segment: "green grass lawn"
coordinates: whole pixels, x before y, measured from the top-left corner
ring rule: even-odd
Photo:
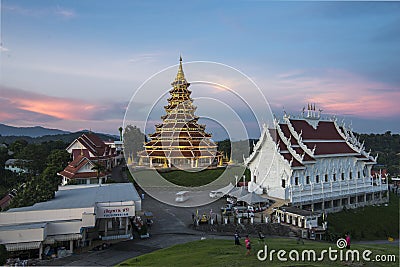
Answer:
[[[264,244],[253,238],[252,241],[253,247],[251,256],[245,256],[246,250],[244,246],[235,246],[233,240],[224,240],[210,239],[191,242],[184,244],[176,245],[169,248],[163,249],[122,262],[119,266],[261,266],[344,266],[398,266],[398,247],[391,245],[352,245],[353,250],[357,249],[360,253],[360,260],[362,257],[362,252],[367,249],[372,250],[371,260],[378,254],[392,255],[396,255],[396,262],[387,263],[389,262],[382,263],[361,261],[352,263],[343,261],[329,261],[328,254],[325,254],[324,261],[295,261],[279,262],[275,252],[273,261],[267,260],[263,262],[259,261],[256,255],[259,250],[264,248]],[[314,249],[318,258],[322,250],[331,248],[337,249],[336,244],[319,242],[305,241],[304,244],[297,244],[296,239],[281,239],[277,238],[266,240],[265,244],[268,246],[268,251],[275,250],[277,251],[283,249],[287,252],[285,257],[288,258],[289,251],[294,250],[299,251],[301,260],[301,251]],[[244,239],[240,241],[244,244]]]
[[[357,209],[343,211],[338,213],[328,214],[328,228],[331,233],[338,235],[342,235],[349,231],[352,239],[358,240],[368,240],[387,239],[388,237],[399,238],[399,204],[400,200],[399,197],[394,194],[390,194],[390,201],[388,206],[383,205],[377,206],[369,206]]]
[[[218,178],[225,170],[223,167],[218,169],[208,169],[197,172],[190,172],[182,170],[179,170],[167,172],[162,172],[160,173],[166,180],[177,185],[184,186],[188,186],[192,187],[205,185],[210,183]]]
[[[143,183],[146,183],[146,181],[151,181],[154,183],[160,182],[161,184],[159,174],[169,182],[181,186],[194,187],[203,186],[211,183],[219,178],[220,182],[220,186],[226,186],[230,182],[235,183],[234,175],[242,176],[244,168],[242,167],[231,167],[227,168],[207,169],[199,171],[193,171],[177,170],[165,172],[161,171],[160,172],[147,170],[139,170],[134,172],[133,175]],[[247,168],[244,173],[246,177],[250,177],[249,171]],[[133,180],[128,170],[128,177],[132,182]]]

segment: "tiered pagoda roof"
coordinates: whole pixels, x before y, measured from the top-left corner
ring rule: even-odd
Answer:
[[[148,136],[152,140],[144,144],[145,151],[138,152],[141,159],[146,158],[164,160],[164,164],[180,165],[173,159],[197,160],[202,158],[214,161],[214,158],[218,158],[223,155],[217,151],[217,145],[211,139],[211,134],[205,132],[206,126],[198,123],[199,118],[195,114],[196,108],[193,104],[193,100],[191,97],[191,91],[187,88],[191,85],[187,81],[184,74],[182,64],[182,58],[180,58],[179,68],[175,80],[170,84],[174,87],[168,92],[172,95],[168,98],[168,105],[164,106],[166,114],[160,118],[164,121],[160,124],[156,125],[156,131]],[[180,164],[191,164],[188,162]]]

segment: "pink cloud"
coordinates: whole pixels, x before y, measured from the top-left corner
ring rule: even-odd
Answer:
[[[93,102],[87,100],[68,98],[64,98],[40,94],[18,89],[0,86],[1,97],[0,98],[0,104],[2,108],[0,112],[0,122],[17,126],[38,125],[55,127],[64,126],[60,128],[64,129],[72,127],[66,130],[75,130],[93,128],[92,126],[99,127],[105,129],[109,126],[111,127],[122,124],[123,112],[125,107],[125,103],[115,103]]]
[[[317,71],[317,74],[308,74],[304,71],[300,76],[297,70],[295,76],[289,75],[279,75],[277,80],[274,85],[277,93],[270,95],[272,101],[286,107],[292,107],[296,105],[298,110],[308,103],[316,103],[318,107],[323,109],[325,113],[344,115],[353,115],[366,118],[389,117],[396,115],[400,115],[400,105],[398,105],[398,99],[400,99],[400,88],[386,83],[371,80],[367,78],[348,72],[340,70],[328,70],[324,71]]]

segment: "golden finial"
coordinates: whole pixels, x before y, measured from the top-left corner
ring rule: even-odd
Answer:
[[[180,54],[180,59],[178,71],[177,75],[175,79],[175,81],[184,81],[186,82],[183,70],[182,63],[182,57]]]

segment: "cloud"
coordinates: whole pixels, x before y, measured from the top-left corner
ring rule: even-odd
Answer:
[[[28,8],[22,7],[18,5],[3,5],[2,8],[4,11],[24,16],[33,17],[54,16],[63,18],[68,19],[73,18],[77,16],[76,12],[73,9],[61,7],[59,6],[55,7],[33,8]]]
[[[118,122],[121,124],[125,109],[127,103],[121,103],[106,101],[94,101],[70,98],[64,98],[45,95],[14,88],[9,88],[4,86],[0,86],[1,97],[0,98],[0,104],[2,108],[0,112],[0,122],[8,124],[25,126],[28,125],[40,125],[56,127],[58,125],[63,125],[63,128],[73,125],[79,129],[93,128],[92,125],[99,125],[104,124],[101,128],[106,129],[109,122]]]
[[[3,46],[3,44],[0,44],[0,52],[8,52],[9,50],[9,49]]]
[[[291,110],[300,110],[305,105],[310,102],[315,103],[327,113],[340,115],[349,114],[360,117],[368,118],[391,117],[395,115],[400,115],[400,107],[397,102],[400,97],[400,87],[377,81],[346,71],[334,69],[328,70],[312,70],[306,71],[301,75],[277,75],[275,80],[269,81],[271,89],[265,92],[270,101],[277,106],[288,108]]]
[[[136,63],[144,61],[154,61],[159,58],[163,54],[159,53],[144,53],[140,54],[132,55],[128,61],[131,63]]]
[[[74,10],[70,9],[63,8],[61,7],[57,7],[55,11],[54,9],[54,14],[55,14],[64,18],[68,19],[76,17],[76,12]]]

